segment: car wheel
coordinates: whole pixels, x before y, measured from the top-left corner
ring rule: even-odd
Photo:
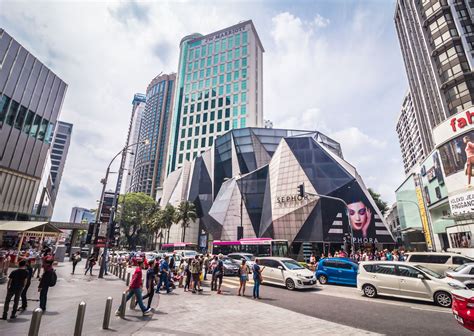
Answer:
[[[474,284],[468,284],[465,286],[469,289],[473,290],[474,288]]]
[[[364,295],[370,298],[374,298],[377,294],[376,288],[374,286],[370,285],[364,285],[363,287],[363,291]]]
[[[442,307],[449,308],[451,307],[452,303],[452,298],[450,294],[446,292],[442,291],[435,293],[434,298],[435,303]]]
[[[319,278],[319,280],[320,284],[324,285],[327,284],[328,279],[327,278],[325,275],[321,275]]]
[[[291,279],[287,279],[285,283],[287,289],[290,290],[294,290],[295,288],[295,284],[293,280]]]

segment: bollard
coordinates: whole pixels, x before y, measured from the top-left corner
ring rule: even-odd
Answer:
[[[41,321],[42,313],[43,313],[42,309],[38,308],[36,308],[33,312],[29,330],[28,335],[29,336],[37,336],[39,332],[39,329]]]
[[[83,327],[85,312],[86,308],[86,304],[83,300],[79,305],[77,314],[74,332],[74,336],[81,336]]]
[[[112,305],[112,301],[113,301],[112,297],[108,297],[106,301],[106,304],[105,309],[103,322],[102,329],[109,329],[110,320]]]
[[[127,273],[126,287],[127,286],[131,285],[130,284],[130,278],[131,274],[129,273]]]
[[[130,309],[134,310],[135,309],[136,301],[136,297],[137,296],[133,295],[130,302]]]
[[[126,303],[127,292],[123,292],[122,297],[120,309],[120,317],[123,318],[125,317]]]
[[[123,268],[122,278],[120,279],[125,280],[126,271],[127,271],[126,267],[122,266]]]

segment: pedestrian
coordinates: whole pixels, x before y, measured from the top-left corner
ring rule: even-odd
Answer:
[[[185,292],[189,291],[191,280],[192,275],[190,270],[191,258],[189,258],[186,263],[185,268],[185,273],[186,277],[184,289]]]
[[[239,268],[240,287],[239,288],[238,292],[238,296],[241,296],[241,289],[242,291],[242,296],[245,296],[246,283],[248,280],[249,269],[245,259],[244,260],[243,258],[242,263]]]
[[[266,266],[260,267],[259,263],[260,263],[259,259],[256,259],[252,269],[253,273],[254,284],[253,291],[253,298],[256,299],[260,299],[259,290],[262,280],[262,276],[261,274],[265,267]]]
[[[218,257],[216,256],[215,255],[210,265],[212,277],[211,282],[211,291],[216,291],[217,289],[217,281],[215,269],[216,269],[218,262]]]
[[[90,272],[91,277],[92,275],[93,266],[96,264],[96,258],[95,253],[91,255],[91,256],[88,260],[88,265],[87,267],[84,275],[86,275],[89,270]]]
[[[31,280],[33,275],[33,269],[31,265],[31,258],[26,260],[26,269],[28,272],[28,276],[26,284],[22,291],[21,296],[22,304],[21,309],[22,311],[26,310],[27,306],[27,292],[31,284]]]
[[[43,311],[46,311],[47,296],[49,288],[55,286],[57,278],[56,274],[53,268],[53,259],[50,255],[48,258],[44,260],[43,267],[43,275],[40,280],[38,290],[40,293],[40,307]]]
[[[195,257],[195,258],[192,259],[190,267],[190,271],[192,276],[192,293],[196,293],[196,289],[198,288],[199,276],[199,266],[200,264],[198,258],[199,258],[197,254]]]
[[[204,259],[204,280],[207,280],[207,274],[209,269],[210,261],[209,253],[207,253]]]
[[[142,311],[143,316],[149,315],[151,312],[151,308],[145,307],[142,297],[142,272],[143,260],[139,258],[136,260],[137,266],[134,272],[128,289],[128,293],[126,299],[126,303],[133,296],[135,296],[137,303]],[[122,306],[120,305],[115,314],[119,317]]]
[[[75,271],[75,269],[77,265],[81,260],[80,252],[79,251],[77,252],[73,255],[72,266],[73,266],[72,273],[70,274],[74,275]]]
[[[160,267],[160,279],[156,289],[156,293],[159,294],[159,292],[163,283],[164,283],[167,294],[168,293],[172,292],[171,291],[169,287],[169,275],[170,271],[169,266],[169,257],[165,256],[164,260],[161,262]]]
[[[186,262],[184,258],[182,258],[178,267],[179,282],[178,286],[179,288],[183,288],[183,284],[185,273]]]
[[[33,253],[34,260],[33,269],[33,277],[37,272],[37,277],[39,280],[42,263],[42,262],[40,254],[36,248]]]
[[[143,295],[143,300],[148,299],[147,309],[150,309],[152,300],[154,295],[155,277],[156,276],[154,264],[154,260],[153,259],[148,262],[149,267],[146,274],[146,285],[147,293],[144,297]]]
[[[8,312],[11,299],[13,298],[14,302],[13,307],[10,318],[12,319],[16,318],[16,314],[20,298],[22,292],[24,287],[26,286],[29,274],[26,268],[26,260],[21,260],[19,263],[19,268],[15,270],[10,273],[8,282],[7,287],[7,292],[5,300],[3,314],[2,319],[5,320],[7,319]]]
[[[217,288],[217,294],[222,294],[221,287],[223,279],[224,273],[223,256],[223,254],[219,254],[218,257],[218,261],[215,269],[214,270],[215,284],[216,282]],[[218,281],[218,286],[217,284]]]

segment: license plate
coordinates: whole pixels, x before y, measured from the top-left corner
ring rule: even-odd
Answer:
[[[456,314],[454,314],[455,319],[459,322],[459,323],[464,324],[463,318],[460,317]]]

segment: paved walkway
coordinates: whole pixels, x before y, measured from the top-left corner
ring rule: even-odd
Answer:
[[[81,261],[76,270],[80,275],[70,275],[71,263],[64,263],[57,267],[58,281],[55,287],[51,288],[48,300],[48,310],[43,317],[40,329],[40,335],[73,335],[78,304],[83,300],[87,303],[83,335],[227,335],[250,334],[266,335],[282,333],[289,334],[297,334],[366,335],[371,333],[361,330],[315,318],[266,304],[270,298],[259,301],[244,297],[239,297],[225,291],[223,295],[218,295],[206,288],[203,294],[184,293],[181,288],[170,294],[155,295],[154,302],[155,314],[144,318],[139,310],[128,309],[124,320],[112,315],[110,329],[106,331],[101,329],[106,297],[114,297],[113,313],[119,303],[122,292],[125,288],[124,282],[113,276],[109,276],[104,279],[81,275],[84,265]],[[0,335],[27,335],[32,310],[38,306],[38,301],[29,301],[28,311],[20,314],[16,320],[0,321]],[[38,283],[36,278],[30,288],[30,299],[38,299],[38,294],[36,290]],[[3,309],[6,286],[0,285],[0,309]],[[248,288],[248,294],[252,294]]]

